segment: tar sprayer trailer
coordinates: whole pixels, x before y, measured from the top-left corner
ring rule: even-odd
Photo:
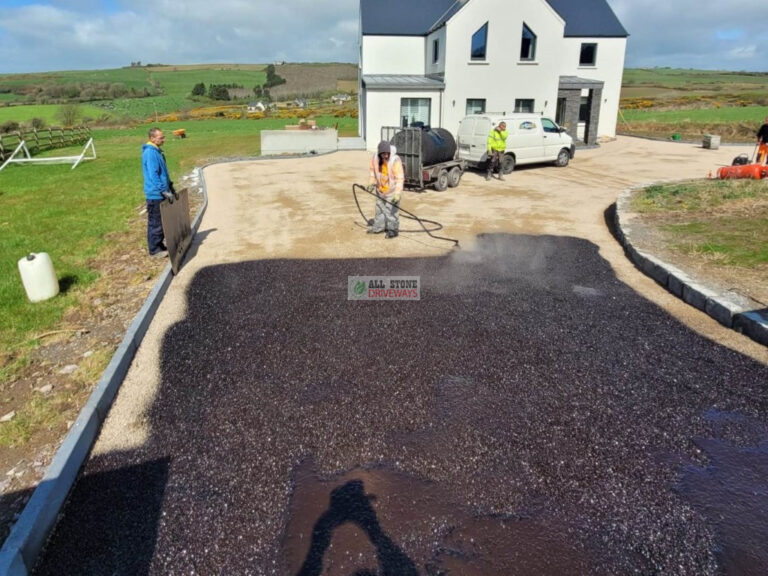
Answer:
[[[443,191],[450,187],[457,187],[466,168],[466,161],[456,158],[456,141],[449,131],[441,128],[417,127],[385,127],[381,129],[382,139],[391,143],[402,160],[405,174],[405,185],[415,189],[422,190],[429,186],[438,191]]]

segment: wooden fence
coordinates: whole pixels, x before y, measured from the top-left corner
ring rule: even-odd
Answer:
[[[87,127],[82,126],[73,128],[59,128],[53,127],[39,130],[35,129],[12,132],[0,135],[0,163],[12,154],[22,140],[26,143],[28,150],[33,154],[41,151],[85,143],[91,136],[91,130]]]

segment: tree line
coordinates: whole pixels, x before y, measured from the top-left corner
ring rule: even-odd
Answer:
[[[139,88],[127,87],[122,83],[114,83],[106,82],[94,83],[78,82],[62,84],[55,83],[37,84],[28,84],[23,86],[11,87],[0,85],[0,93],[12,93],[24,97],[26,103],[46,104],[68,102],[80,102],[126,98],[140,98],[157,95],[159,91],[158,86]]]

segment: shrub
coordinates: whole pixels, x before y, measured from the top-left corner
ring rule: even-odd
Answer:
[[[77,104],[69,103],[61,106],[56,114],[57,119],[60,120],[65,127],[70,127],[76,124],[77,120],[80,116],[80,106]]]
[[[0,125],[0,133],[9,133],[14,132],[19,130],[19,123],[15,121],[9,120]]]
[[[46,122],[45,120],[41,118],[36,117],[31,119],[31,124],[32,128],[37,129],[44,129],[46,126]]]

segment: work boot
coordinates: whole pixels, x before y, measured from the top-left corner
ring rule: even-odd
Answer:
[[[498,178],[500,181],[504,181],[505,179],[502,173],[499,173]]]
[[[388,230],[385,238],[388,239],[395,238],[399,235],[398,231],[394,230]]]

